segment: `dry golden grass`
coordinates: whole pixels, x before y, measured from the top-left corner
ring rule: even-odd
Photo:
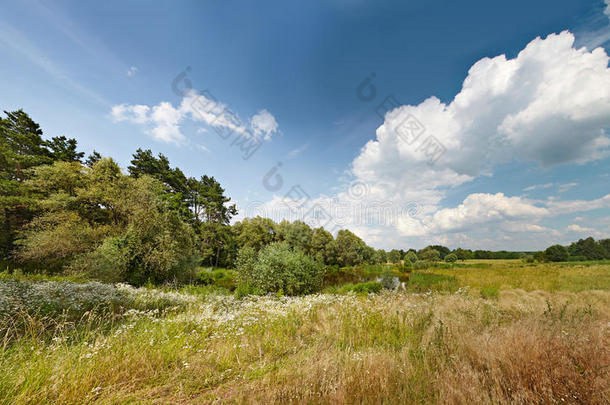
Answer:
[[[242,301],[229,297],[208,297],[184,311],[163,316],[138,315],[107,331],[91,330],[78,336],[58,334],[54,342],[26,336],[0,350],[0,403],[25,404],[204,403],[363,403],[512,404],[551,403],[610,404],[610,291],[549,291],[501,290],[497,299],[483,299],[463,291],[456,293],[389,293],[366,296],[321,295],[296,298],[253,298]]]
[[[521,306],[521,312],[514,312],[514,294],[509,294],[507,303],[502,298],[498,304],[489,306],[460,297],[437,297],[433,312],[419,338],[393,350],[371,344],[359,345],[355,343],[372,342],[366,331],[353,345],[337,351],[337,342],[316,347],[287,359],[283,368],[260,379],[238,384],[228,383],[199,399],[249,403],[432,403],[454,404],[475,403],[566,403],[601,404],[610,402],[610,328],[608,322],[608,294],[600,293],[584,296],[569,294],[572,303],[585,303],[584,307],[561,307],[555,310],[552,305],[566,302],[549,294],[541,301],[542,294],[521,293],[517,293],[534,305]],[[323,321],[338,331],[342,328],[326,316]],[[402,307],[406,300],[396,297],[396,306]],[[326,331],[325,335],[341,335]]]

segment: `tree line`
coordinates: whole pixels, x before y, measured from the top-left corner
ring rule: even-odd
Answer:
[[[276,223],[264,217],[248,218],[231,225],[231,220],[237,213],[236,207],[217,180],[212,176],[188,177],[177,167],[172,167],[166,156],[139,149],[135,152],[125,174],[111,157],[104,157],[94,150],[86,159],[84,152],[79,151],[77,140],[63,136],[44,139],[41,127],[23,110],[6,112],[0,119],[0,259],[6,268],[49,273],[76,273],[107,281],[126,281],[137,285],[149,282],[157,283],[169,280],[187,280],[192,277],[197,266],[235,267],[239,250],[249,247],[256,252],[274,242],[282,242],[323,264],[346,266],[381,260],[382,255],[348,230],[339,231],[336,238],[323,228],[312,229],[302,221]]]
[[[604,239],[596,241],[593,237],[589,237],[572,243],[568,246],[559,245],[559,244],[548,247],[546,250],[537,252],[532,256],[532,259],[540,261],[562,262],[567,261],[603,260],[610,259],[610,239]]]

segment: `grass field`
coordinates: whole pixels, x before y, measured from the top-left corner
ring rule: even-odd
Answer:
[[[489,287],[501,289],[522,289],[528,291],[539,290],[552,291],[571,291],[576,292],[590,290],[610,290],[610,263],[601,262],[579,263],[559,263],[525,264],[518,260],[474,260],[466,262],[464,268],[458,263],[453,269],[430,270],[431,273],[448,275],[456,277],[460,285],[478,289]],[[489,267],[471,267],[477,265],[483,265]]]
[[[412,272],[407,291],[385,291],[378,294],[322,294],[299,297],[249,297],[240,299],[224,294],[169,292],[121,287],[104,294],[120,294],[130,307],[76,304],[84,310],[80,317],[65,317],[65,302],[54,313],[41,299],[45,286],[37,297],[23,296],[42,308],[31,313],[11,314],[12,320],[0,324],[4,339],[0,351],[0,403],[266,403],[512,403],[610,403],[610,264],[530,265],[515,261],[472,261],[454,268]],[[82,302],[95,303],[98,295],[88,292]],[[65,301],[72,292],[60,296]]]

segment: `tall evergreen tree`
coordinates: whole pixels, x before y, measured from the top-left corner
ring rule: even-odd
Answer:
[[[45,145],[49,150],[51,158],[55,161],[80,162],[84,156],[84,152],[77,152],[77,141],[73,138],[66,138],[64,135],[59,137],[54,137],[49,141],[45,141]]]

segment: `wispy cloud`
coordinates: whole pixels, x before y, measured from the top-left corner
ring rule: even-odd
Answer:
[[[239,116],[222,103],[208,95],[191,90],[185,94],[179,106],[175,107],[169,102],[165,101],[153,106],[122,104],[112,106],[110,113],[114,122],[128,122],[149,126],[145,131],[158,141],[180,144],[184,143],[185,137],[181,130],[181,126],[184,121],[200,122],[212,127],[232,132],[244,137],[263,137],[268,142],[274,134],[279,133],[279,126],[273,115],[266,110],[262,110],[248,120],[249,126],[243,123]],[[202,134],[206,130],[201,128],[197,132]]]
[[[560,184],[559,187],[558,191],[561,193],[565,192],[579,184],[578,182],[569,182],[571,183]]]
[[[583,227],[577,224],[572,224],[567,227],[567,231],[583,233],[594,233],[598,232],[595,229],[587,227]]]
[[[110,104],[104,97],[70,77],[61,66],[56,63],[44,52],[33,43],[20,31],[15,29],[4,22],[0,20],[0,43],[25,57],[31,62],[43,70],[55,80],[62,83],[94,101],[101,104],[106,105]]]
[[[120,74],[125,71],[125,64],[107,45],[99,36],[90,34],[88,29],[83,29],[76,20],[70,17],[69,13],[66,13],[59,2],[50,2],[35,0],[29,0],[29,9],[36,13],[42,20],[46,27],[50,28],[61,34],[73,44],[77,46],[74,50],[79,53],[83,59],[89,59],[99,66],[103,66],[106,73]]]
[[[555,184],[553,183],[545,183],[547,184],[542,184],[534,185],[524,188],[523,191],[532,191],[538,189],[544,189],[552,187]]]
[[[308,144],[304,144],[299,147],[288,152],[286,156],[291,159],[296,157],[299,155],[308,148],[309,145]]]

